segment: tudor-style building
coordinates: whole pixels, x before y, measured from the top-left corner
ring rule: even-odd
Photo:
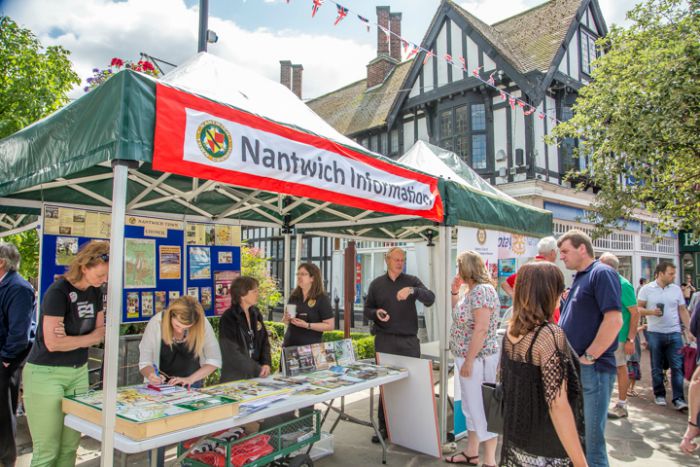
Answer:
[[[563,177],[570,169],[586,167],[587,159],[572,157],[576,140],[566,140],[559,146],[546,144],[544,138],[557,120],[564,121],[570,118],[578,90],[590,81],[591,63],[599,53],[594,42],[608,31],[597,0],[552,0],[491,25],[486,24],[450,0],[442,0],[421,43],[422,49],[433,51],[434,57],[425,60],[425,51],[402,63],[402,43],[393,35],[390,40],[377,28],[377,56],[367,64],[367,78],[306,102],[310,107],[339,131],[371,150],[392,157],[401,155],[420,139],[456,152],[485,179],[503,191],[523,201],[553,211],[556,235],[574,227],[590,231],[592,227],[581,221],[594,198],[591,193],[577,193]],[[624,228],[594,242],[597,251],[612,251],[621,258],[621,272],[633,281],[649,276],[659,258],[677,260],[676,240],[668,237],[656,244],[645,233],[644,223],[653,223],[655,218],[641,213]],[[537,111],[527,116],[519,106],[513,110],[496,89],[473,77],[472,70],[477,68],[483,80],[492,75],[497,87],[536,107]],[[398,34],[401,30],[401,13],[391,13],[389,7],[379,6],[377,10],[377,24]],[[448,53],[458,65],[460,56],[465,60],[466,71],[442,59]]]

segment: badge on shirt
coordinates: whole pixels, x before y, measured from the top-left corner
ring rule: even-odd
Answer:
[[[314,299],[309,299],[307,303],[310,308],[315,306],[316,302],[316,300]]]
[[[69,297],[71,301],[71,303],[75,303],[76,302],[78,297],[77,293],[72,291],[72,292],[69,293]]]
[[[261,331],[263,327],[263,325],[261,321],[258,321],[256,325],[256,327],[257,331]]]

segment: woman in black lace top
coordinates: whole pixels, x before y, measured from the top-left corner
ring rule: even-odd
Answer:
[[[513,314],[507,334],[504,338],[501,359],[501,376],[504,392],[504,409],[505,424],[501,456],[501,466],[587,466],[583,445],[584,436],[582,391],[579,376],[579,364],[561,328],[549,322],[564,287],[563,273],[554,264],[546,262],[526,264],[519,270],[513,305]]]

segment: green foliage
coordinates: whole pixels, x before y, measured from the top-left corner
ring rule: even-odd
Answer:
[[[1,240],[7,243],[11,243],[15,245],[19,251],[21,258],[20,267],[18,272],[25,278],[29,280],[38,278],[39,248],[39,241],[36,229],[31,229],[5,237]]]
[[[340,330],[334,330],[332,331],[328,331],[323,333],[323,337],[322,338],[323,342],[327,342],[340,340],[344,339],[344,331]],[[370,336],[368,333],[358,332],[351,332],[349,337],[353,340],[357,340]]]
[[[661,221],[659,231],[685,229],[700,234],[700,116],[700,20],[698,0],[647,0],[627,13],[632,24],[627,30],[615,26],[597,45],[607,52],[594,63],[593,81],[582,89],[574,108],[574,118],[554,128],[554,136],[579,138],[586,143],[578,151],[578,156],[591,155],[592,163],[588,170],[573,177],[581,182],[578,187],[588,184],[601,188],[596,197],[594,219],[600,233],[604,233],[621,218],[631,218],[635,208],[643,208],[658,215]],[[634,183],[620,184],[630,178]]]
[[[278,339],[283,339],[285,332],[285,327],[284,323],[278,322],[269,321],[265,321],[264,323],[267,329],[269,334],[275,334]]]
[[[278,305],[282,300],[283,296],[279,290],[277,280],[270,275],[268,266],[269,258],[264,257],[261,249],[253,248],[244,245],[241,249],[241,275],[250,276],[258,280],[259,284],[259,300],[257,305],[264,316],[268,311]]]
[[[352,341],[355,348],[356,359],[371,359],[375,358],[375,347],[374,345],[375,341],[374,336],[369,336]]]
[[[0,18],[0,139],[17,131],[56,110],[68,102],[67,92],[80,82],[78,75],[72,70],[68,51],[60,46],[51,46],[44,48],[31,31],[20,27],[9,17],[4,16]]]

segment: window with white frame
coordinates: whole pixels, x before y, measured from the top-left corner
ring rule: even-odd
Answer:
[[[581,56],[581,71],[589,75],[591,75],[593,68],[591,64],[598,56],[595,44],[597,37],[590,33],[582,29],[580,32]]]

